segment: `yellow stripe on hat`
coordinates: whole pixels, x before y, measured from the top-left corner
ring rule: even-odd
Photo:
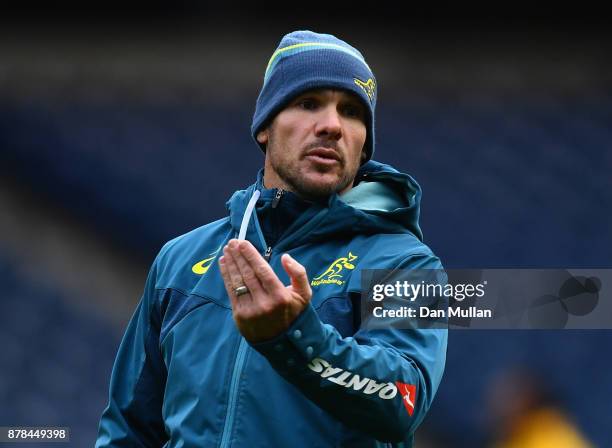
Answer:
[[[360,55],[341,45],[329,43],[312,42],[310,43],[303,43],[291,45],[280,49],[276,50],[271,57],[266,68],[265,74],[267,75],[270,68],[274,62],[277,57],[283,53],[290,50],[302,47],[316,47],[333,48],[346,53],[356,58],[360,61],[367,67],[370,72],[371,70],[365,61]]]

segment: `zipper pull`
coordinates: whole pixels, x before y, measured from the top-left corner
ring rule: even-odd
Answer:
[[[272,248],[270,245],[266,250],[264,255],[264,259],[268,262],[269,262],[271,257],[272,252]]]
[[[279,188],[280,189],[277,189],[276,193],[271,205],[273,207],[271,208],[276,208],[282,197],[284,193],[284,190]]]

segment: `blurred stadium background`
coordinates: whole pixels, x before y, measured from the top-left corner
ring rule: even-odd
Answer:
[[[365,17],[358,10],[343,14],[284,14],[196,6],[195,2],[182,8],[159,5],[149,10],[110,8],[65,14],[49,6],[37,14],[22,11],[3,17],[0,35],[0,297],[0,425],[58,425],[71,427],[73,446],[91,446],[106,399],[111,368],[120,337],[140,295],[148,267],[162,244],[171,238],[224,215],[224,204],[233,191],[251,183],[264,158],[248,134],[250,121],[267,61],[283,34],[302,27],[335,34],[361,49],[379,80],[376,158],[414,175],[423,188],[422,223],[426,241],[449,267],[610,267],[612,242],[612,71],[609,36],[602,22],[509,21],[499,17],[484,20],[393,16]],[[514,383],[506,377],[517,370],[540,381],[538,386],[594,446],[610,446],[612,435],[612,331],[455,331],[450,334],[447,368],[437,399],[417,438],[421,447],[493,447],[500,430],[499,402],[521,394],[525,382]]]

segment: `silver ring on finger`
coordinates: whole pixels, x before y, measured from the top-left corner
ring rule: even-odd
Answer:
[[[248,288],[246,286],[242,285],[234,289],[234,294],[235,292],[236,297],[238,297],[242,295],[247,294],[250,292]]]

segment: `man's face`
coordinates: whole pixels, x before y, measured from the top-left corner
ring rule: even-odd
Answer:
[[[309,91],[296,98],[276,116],[268,128],[256,135],[259,142],[266,145],[266,153],[264,182],[267,188],[285,188],[307,198],[315,199],[327,196],[334,192],[342,193],[350,189],[361,162],[366,136],[366,111],[364,106],[356,96],[347,92],[327,89]]]

